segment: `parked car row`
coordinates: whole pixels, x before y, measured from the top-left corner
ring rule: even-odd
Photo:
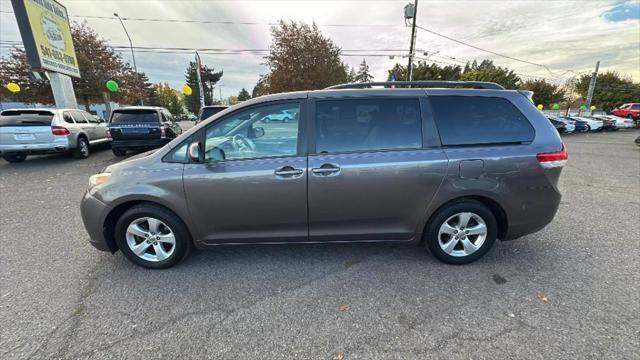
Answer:
[[[559,133],[587,132],[588,131],[616,130],[635,127],[634,121],[629,118],[625,118],[612,115],[577,116],[573,115],[565,116],[561,116],[547,115],[547,117]]]
[[[5,110],[0,113],[0,152],[6,161],[14,163],[23,161],[30,155],[69,152],[80,159],[89,157],[92,146],[110,144],[113,152],[116,156],[124,156],[127,150],[137,150],[161,147],[182,133],[181,128],[167,109],[159,107],[140,106],[120,108],[113,111],[108,123],[100,118],[85,111],[74,109],[23,109]]]

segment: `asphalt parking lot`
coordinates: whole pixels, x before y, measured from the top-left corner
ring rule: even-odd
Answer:
[[[564,197],[555,221],[543,231],[512,242],[498,243],[482,260],[467,266],[444,265],[414,245],[354,244],[223,247],[194,254],[183,264],[162,272],[135,267],[121,255],[98,252],[90,246],[79,215],[79,201],[87,185],[88,176],[117,161],[110,150],[97,150],[85,161],[62,155],[32,157],[20,164],[0,163],[0,357],[4,359],[50,358],[100,358],[333,359],[343,353],[344,359],[505,358],[547,359],[552,358],[640,358],[640,332],[640,149],[633,142],[640,130],[568,135],[563,137],[571,157],[560,181]]]

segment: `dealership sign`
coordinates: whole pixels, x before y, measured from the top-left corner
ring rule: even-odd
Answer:
[[[79,70],[71,33],[67,11],[63,5],[53,0],[12,0],[12,4],[29,62],[33,70],[44,70],[56,72],[80,78]]]

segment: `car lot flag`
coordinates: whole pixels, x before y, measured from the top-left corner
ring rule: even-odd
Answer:
[[[201,76],[202,66],[201,59],[197,51],[194,53],[196,54],[195,58],[196,66],[196,71],[199,90],[200,108],[202,109],[204,106],[204,95],[202,81]]]

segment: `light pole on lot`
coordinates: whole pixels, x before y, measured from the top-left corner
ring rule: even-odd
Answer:
[[[119,16],[117,13],[113,13],[113,14],[120,22],[130,43],[130,47],[134,69],[135,72],[138,73],[135,57],[131,38],[127,30],[123,21]],[[140,105],[144,105],[142,98],[140,100]]]

